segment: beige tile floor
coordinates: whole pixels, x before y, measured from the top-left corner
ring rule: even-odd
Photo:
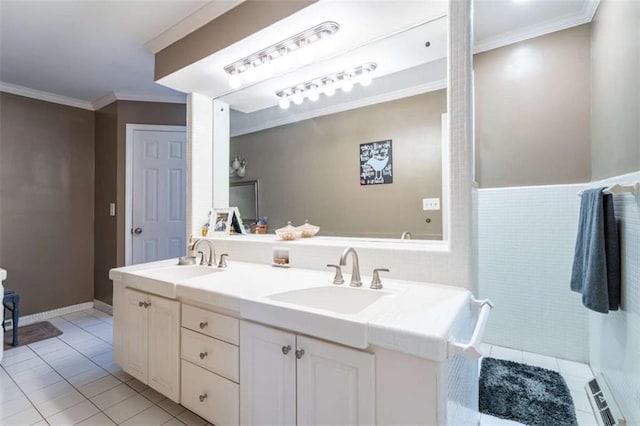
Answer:
[[[50,322],[63,331],[62,336],[6,351],[0,369],[0,425],[71,425],[75,424],[96,426],[120,424],[125,425],[208,425],[206,421],[139,382],[126,373],[112,360],[112,317],[100,311],[91,309],[51,319]],[[583,388],[584,383],[593,376],[588,365],[492,345],[484,345],[483,350],[485,355],[539,366],[561,372],[572,393],[580,426],[590,426],[596,424]],[[483,415],[481,421],[482,426],[519,425],[517,423]]]

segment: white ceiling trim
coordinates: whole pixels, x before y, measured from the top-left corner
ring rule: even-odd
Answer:
[[[245,1],[246,0],[212,0],[212,1],[168,29],[164,31],[148,42],[145,45],[151,52],[155,54],[165,48],[193,32]]]
[[[447,79],[442,79],[412,87],[393,91],[331,106],[298,114],[292,115],[278,119],[265,122],[261,124],[240,129],[232,129],[230,136],[234,137],[284,125],[300,121],[359,108],[390,101],[443,89],[447,87]]]
[[[94,111],[98,110],[109,104],[118,100],[145,102],[168,103],[177,103],[182,104],[186,103],[186,95],[164,96],[143,95],[139,94],[123,92],[111,92],[91,102],[75,98],[68,97],[13,84],[2,82],[0,80],[0,91],[43,101]]]
[[[564,17],[508,32],[485,40],[474,45],[473,52],[480,53],[530,39],[591,22],[598,7],[600,0],[588,0],[585,4],[581,14]]]
[[[96,111],[118,100],[116,96],[115,92],[109,92],[109,93],[93,101],[92,102],[92,108],[95,112]]]
[[[26,97],[39,100],[60,104],[83,109],[88,110],[94,110],[91,102],[38,90],[3,82],[0,81],[0,92],[4,92]]]

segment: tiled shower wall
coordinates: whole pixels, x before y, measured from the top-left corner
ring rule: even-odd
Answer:
[[[495,303],[486,330],[485,341],[494,344],[584,362],[588,361],[588,321],[587,310],[582,306],[580,294],[571,292],[569,286],[578,219],[580,198],[577,193],[583,185],[555,185],[548,186],[483,189],[478,190],[478,204],[479,294],[481,298],[489,298]]]
[[[603,372],[629,425],[640,425],[640,198],[629,195],[619,195],[614,197],[616,216],[619,225],[622,256],[622,310],[604,315],[589,311],[590,362],[595,372]],[[640,181],[640,172],[611,180],[613,182],[621,182]]]
[[[485,340],[490,343],[563,358],[589,362],[595,372],[603,372],[629,424],[640,424],[640,198],[629,195],[615,195],[614,201],[621,242],[622,268],[622,310],[604,315],[589,311],[582,307],[580,295],[569,291],[569,284],[580,202],[577,192],[584,187],[606,186],[610,184],[640,181],[640,172],[588,184],[482,189],[478,190],[479,274],[479,297],[492,299],[495,303],[486,331]]]

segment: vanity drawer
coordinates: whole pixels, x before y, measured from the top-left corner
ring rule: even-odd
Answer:
[[[239,425],[239,385],[201,368],[187,361],[182,360],[181,403],[184,406],[217,426]]]
[[[206,369],[223,376],[235,382],[239,382],[239,347],[230,344],[195,332],[182,327],[182,345],[181,349],[182,358]]]
[[[189,329],[199,332],[239,346],[239,322],[237,319],[211,312],[206,310],[183,304],[182,307],[182,326]]]

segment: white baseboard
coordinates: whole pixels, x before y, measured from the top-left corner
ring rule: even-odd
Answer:
[[[42,321],[59,316],[69,314],[75,312],[93,308],[94,306],[94,302],[87,302],[83,303],[65,307],[55,309],[39,313],[19,317],[19,326],[27,325]],[[7,330],[11,330],[13,326],[11,323],[11,327],[7,326]]]
[[[106,303],[96,299],[94,299],[93,304],[94,309],[96,309],[107,314],[112,315],[113,315],[113,310],[112,305],[110,305]]]

